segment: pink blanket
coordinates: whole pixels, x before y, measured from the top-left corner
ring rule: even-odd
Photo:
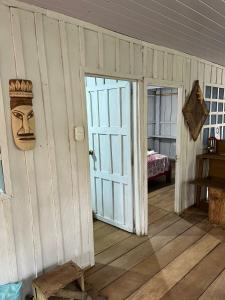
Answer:
[[[152,154],[148,155],[147,159],[148,171],[148,179],[151,179],[158,176],[163,175],[167,172],[169,171],[169,159],[167,156],[155,153],[156,154]]]

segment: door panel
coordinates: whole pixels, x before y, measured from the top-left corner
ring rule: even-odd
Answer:
[[[86,77],[86,93],[88,120],[89,142],[89,148],[94,154],[90,156],[90,167],[92,198],[92,207],[96,218],[131,232],[133,232],[133,201],[132,194],[131,137],[131,86],[130,82],[110,79],[94,78]]]

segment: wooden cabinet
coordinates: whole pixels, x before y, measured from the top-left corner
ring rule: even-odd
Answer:
[[[210,186],[208,190],[209,208],[209,221],[214,224],[223,225],[225,225],[225,189],[211,187]]]
[[[192,183],[196,184],[196,189],[195,200],[197,206],[201,205],[200,204],[201,198],[201,189],[203,186],[210,187],[225,189],[225,155],[219,154],[211,154],[207,153],[205,154],[197,155],[196,160],[196,178]],[[207,161],[208,163],[208,175],[205,177],[203,173],[204,166]]]
[[[202,192],[202,187],[208,187],[209,218],[210,222],[216,224],[221,225],[225,225],[225,155],[221,154],[211,154],[207,153],[207,154],[198,155],[196,158],[196,179],[192,183],[196,184],[196,195],[195,193],[196,206],[200,206],[202,202],[201,200]],[[204,166],[208,162],[208,172],[207,176],[203,176]],[[207,191],[205,188],[205,193]]]

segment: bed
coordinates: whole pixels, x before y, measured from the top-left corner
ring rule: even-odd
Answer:
[[[168,156],[157,153],[156,153],[153,151],[148,151],[147,156],[147,164],[148,176],[148,180],[152,180],[162,176],[166,176],[166,181],[169,182],[171,181],[171,168],[170,161]]]

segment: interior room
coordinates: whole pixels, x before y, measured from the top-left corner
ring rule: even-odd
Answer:
[[[175,202],[175,180],[176,158],[176,134],[178,106],[178,89],[174,88],[159,87],[149,86],[147,90],[148,103],[147,118],[147,143],[148,147],[147,158],[148,182],[148,186],[149,204],[161,206],[169,210],[174,211]],[[160,195],[160,191],[164,186],[168,186],[171,185],[168,199],[166,203],[162,203],[151,201],[151,192],[158,191],[158,195]]]
[[[0,300],[42,300],[53,299],[118,300],[122,299],[143,300],[175,299],[192,300],[225,300],[225,262],[225,102],[224,1],[202,0],[79,0],[75,1],[15,0],[0,0]]]

